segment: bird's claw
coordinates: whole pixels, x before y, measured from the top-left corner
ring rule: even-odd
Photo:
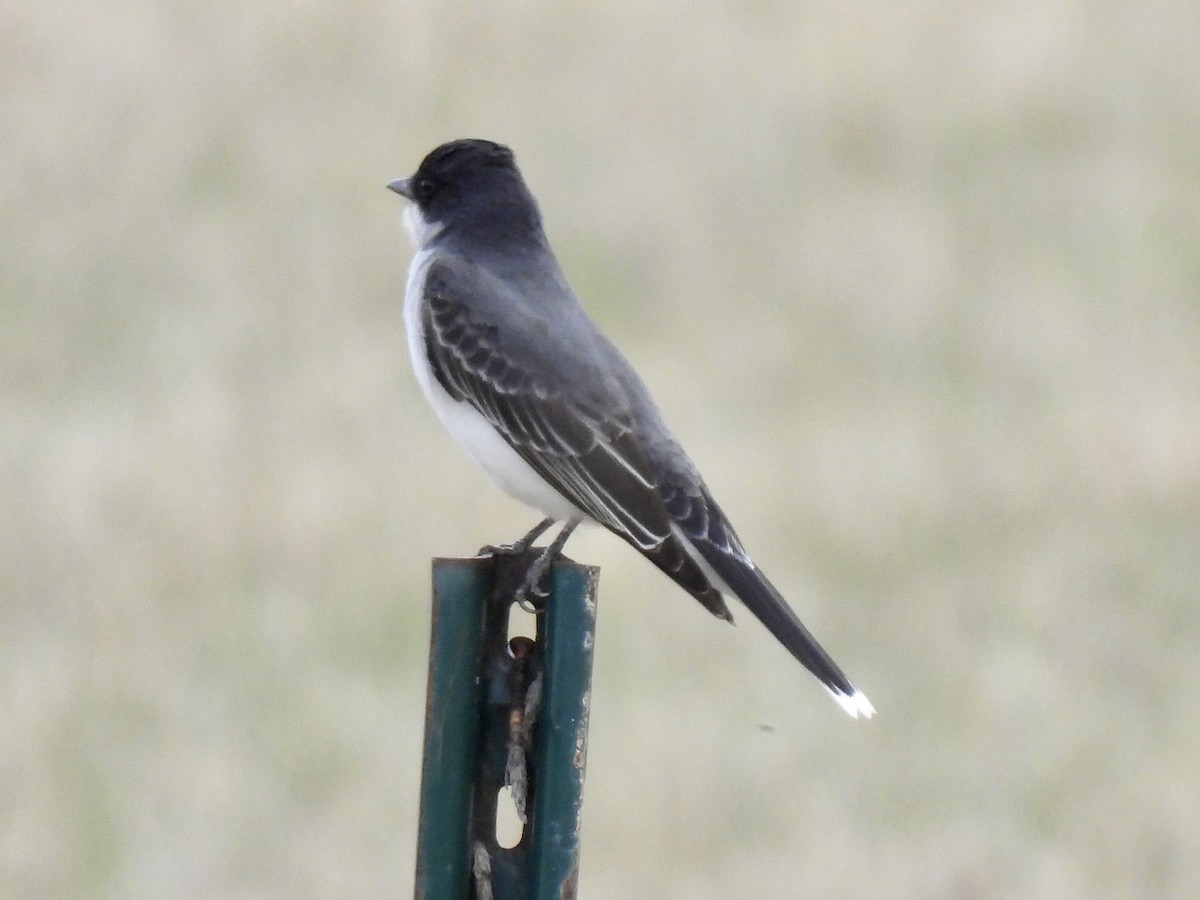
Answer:
[[[486,545],[480,549],[476,555],[477,557],[518,556],[522,555],[529,551],[538,537],[549,527],[553,524],[553,520],[548,518],[538,523],[535,527],[519,539],[509,544],[491,545]]]
[[[508,544],[503,544],[495,545],[489,544],[482,547],[476,552],[476,557],[485,558],[500,556],[519,556],[528,550],[528,546],[519,541]]]
[[[544,561],[540,556],[528,569],[524,580],[514,596],[515,601],[522,609],[531,614],[537,614],[545,607],[545,602],[549,597],[549,591],[545,584],[552,559]]]
[[[536,614],[544,610],[550,594],[548,579],[553,564],[561,555],[562,549],[567,539],[579,523],[578,519],[570,520],[551,544],[544,548],[537,549],[533,547],[534,542],[554,521],[546,518],[520,539],[508,545],[487,545],[479,550],[478,557],[498,559],[496,566],[513,573],[505,583],[506,587],[518,578],[522,579],[518,588],[509,595],[525,611]],[[523,576],[513,569],[523,565]]]

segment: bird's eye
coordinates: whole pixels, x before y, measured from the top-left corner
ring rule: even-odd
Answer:
[[[416,198],[419,203],[426,203],[432,198],[436,190],[436,184],[433,179],[423,176],[417,179],[415,186],[415,194]]]

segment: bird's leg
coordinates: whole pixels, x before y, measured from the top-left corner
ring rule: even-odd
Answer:
[[[567,521],[563,528],[550,545],[543,549],[528,567],[524,581],[515,596],[516,602],[528,612],[537,613],[537,600],[545,600],[549,595],[542,585],[554,561],[560,554],[567,541],[581,520],[576,517]]]
[[[553,518],[545,518],[521,538],[511,544],[495,545],[487,545],[478,551],[477,556],[509,555],[516,556],[526,553],[537,538],[555,523]]]

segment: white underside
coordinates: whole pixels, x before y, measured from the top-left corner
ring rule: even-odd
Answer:
[[[469,403],[456,401],[439,384],[429,364],[425,351],[421,312],[422,288],[426,271],[432,258],[431,251],[422,249],[414,257],[407,282],[404,314],[410,355],[418,383],[435,413],[453,438],[480,467],[494,484],[514,498],[556,520],[589,519],[585,514],[553,488],[524,461],[485,417]]]

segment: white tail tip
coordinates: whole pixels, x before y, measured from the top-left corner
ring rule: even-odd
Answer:
[[[853,718],[863,717],[869,719],[875,714],[875,709],[865,695],[855,688],[851,694],[844,694],[830,689],[831,694],[839,705]]]

